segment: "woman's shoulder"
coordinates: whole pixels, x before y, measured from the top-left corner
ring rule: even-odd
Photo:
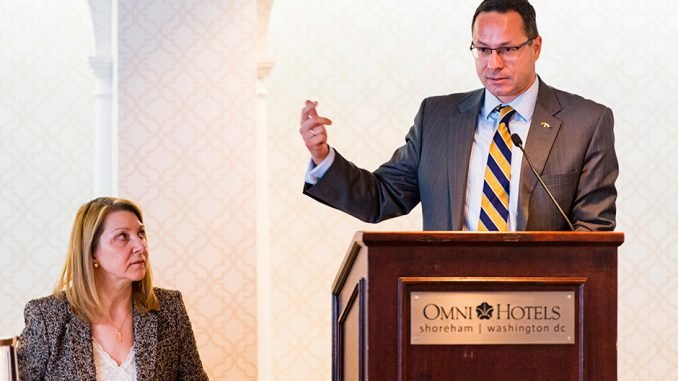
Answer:
[[[167,289],[156,287],[154,287],[154,292],[159,302],[161,311],[174,310],[184,305],[182,295],[180,291],[176,290]]]
[[[50,314],[59,313],[64,313],[70,311],[70,305],[63,292],[58,294],[54,294],[30,300],[26,305],[26,311],[39,310],[44,313]]]
[[[181,292],[177,290],[167,289],[156,287],[154,287],[154,292],[160,301],[167,300],[173,300],[182,299]]]
[[[33,322],[43,325],[48,332],[60,332],[74,317],[70,304],[64,294],[55,294],[31,300],[26,304],[24,311],[24,318],[26,322]]]
[[[176,290],[165,289],[154,287],[154,291],[158,299],[159,305],[159,310],[156,312],[158,317],[158,323],[161,327],[161,331],[163,326],[168,325],[174,327],[173,329],[179,329],[174,325],[178,322],[182,322],[187,318],[187,314],[185,305],[180,292]]]

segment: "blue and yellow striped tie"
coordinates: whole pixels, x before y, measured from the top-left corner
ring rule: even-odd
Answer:
[[[511,135],[509,129],[509,120],[515,112],[510,106],[501,105],[496,108],[499,112],[499,124],[490,148],[484,182],[478,231],[508,231],[508,215],[511,163],[511,152],[512,148]]]

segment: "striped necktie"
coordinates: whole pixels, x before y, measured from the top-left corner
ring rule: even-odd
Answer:
[[[508,231],[509,199],[512,142],[509,127],[509,120],[515,112],[509,105],[499,105],[495,110],[499,110],[499,125],[491,144],[485,174],[478,231]]]

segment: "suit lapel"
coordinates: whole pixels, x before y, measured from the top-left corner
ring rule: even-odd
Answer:
[[[138,381],[149,381],[154,379],[157,341],[157,313],[151,312],[141,315],[134,305],[133,309],[134,329],[134,340],[135,356],[137,371],[137,377]]]
[[[464,225],[464,215],[469,162],[477,123],[477,119],[485,91],[481,89],[471,93],[457,105],[457,109],[453,112],[449,121],[449,146],[448,174],[450,194],[451,222],[450,220],[451,230],[462,230]]]
[[[66,330],[65,334],[69,339],[73,356],[74,365],[80,381],[95,381],[96,377],[96,372],[94,363],[92,337],[90,325],[79,317],[74,315],[71,310],[71,319]]]
[[[554,91],[540,80],[539,92],[528,134],[527,140],[524,148],[535,170],[541,175],[561,125],[561,121],[554,116],[561,110],[561,108]],[[517,218],[517,230],[521,231],[526,230],[529,214],[529,201],[538,181],[530,168],[526,158],[523,157],[521,165],[519,201],[519,208]]]

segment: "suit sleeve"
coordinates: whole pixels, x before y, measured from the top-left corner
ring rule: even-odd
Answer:
[[[32,301],[26,304],[24,313],[25,327],[20,336],[17,346],[17,356],[20,378],[22,381],[33,380],[41,380],[44,378],[49,357],[49,347],[47,341],[47,336],[46,325],[38,303]]]
[[[575,230],[584,231],[613,231],[616,225],[616,204],[617,192],[615,184],[619,171],[617,157],[615,152],[613,127],[614,123],[612,112],[609,108],[605,108],[594,131],[586,153],[571,214]]]
[[[191,323],[181,295],[178,291],[177,310],[177,317],[180,336],[181,355],[180,358],[181,363],[179,369],[179,380],[208,380],[208,376],[204,370],[198,351]]]
[[[345,212],[365,222],[375,223],[409,213],[420,201],[418,171],[421,149],[423,116],[426,102],[423,102],[407,135],[405,144],[396,150],[389,161],[381,165],[376,171],[372,172],[360,168],[347,160],[337,151],[334,162],[327,172],[315,185],[305,184],[303,193],[327,205]]]

